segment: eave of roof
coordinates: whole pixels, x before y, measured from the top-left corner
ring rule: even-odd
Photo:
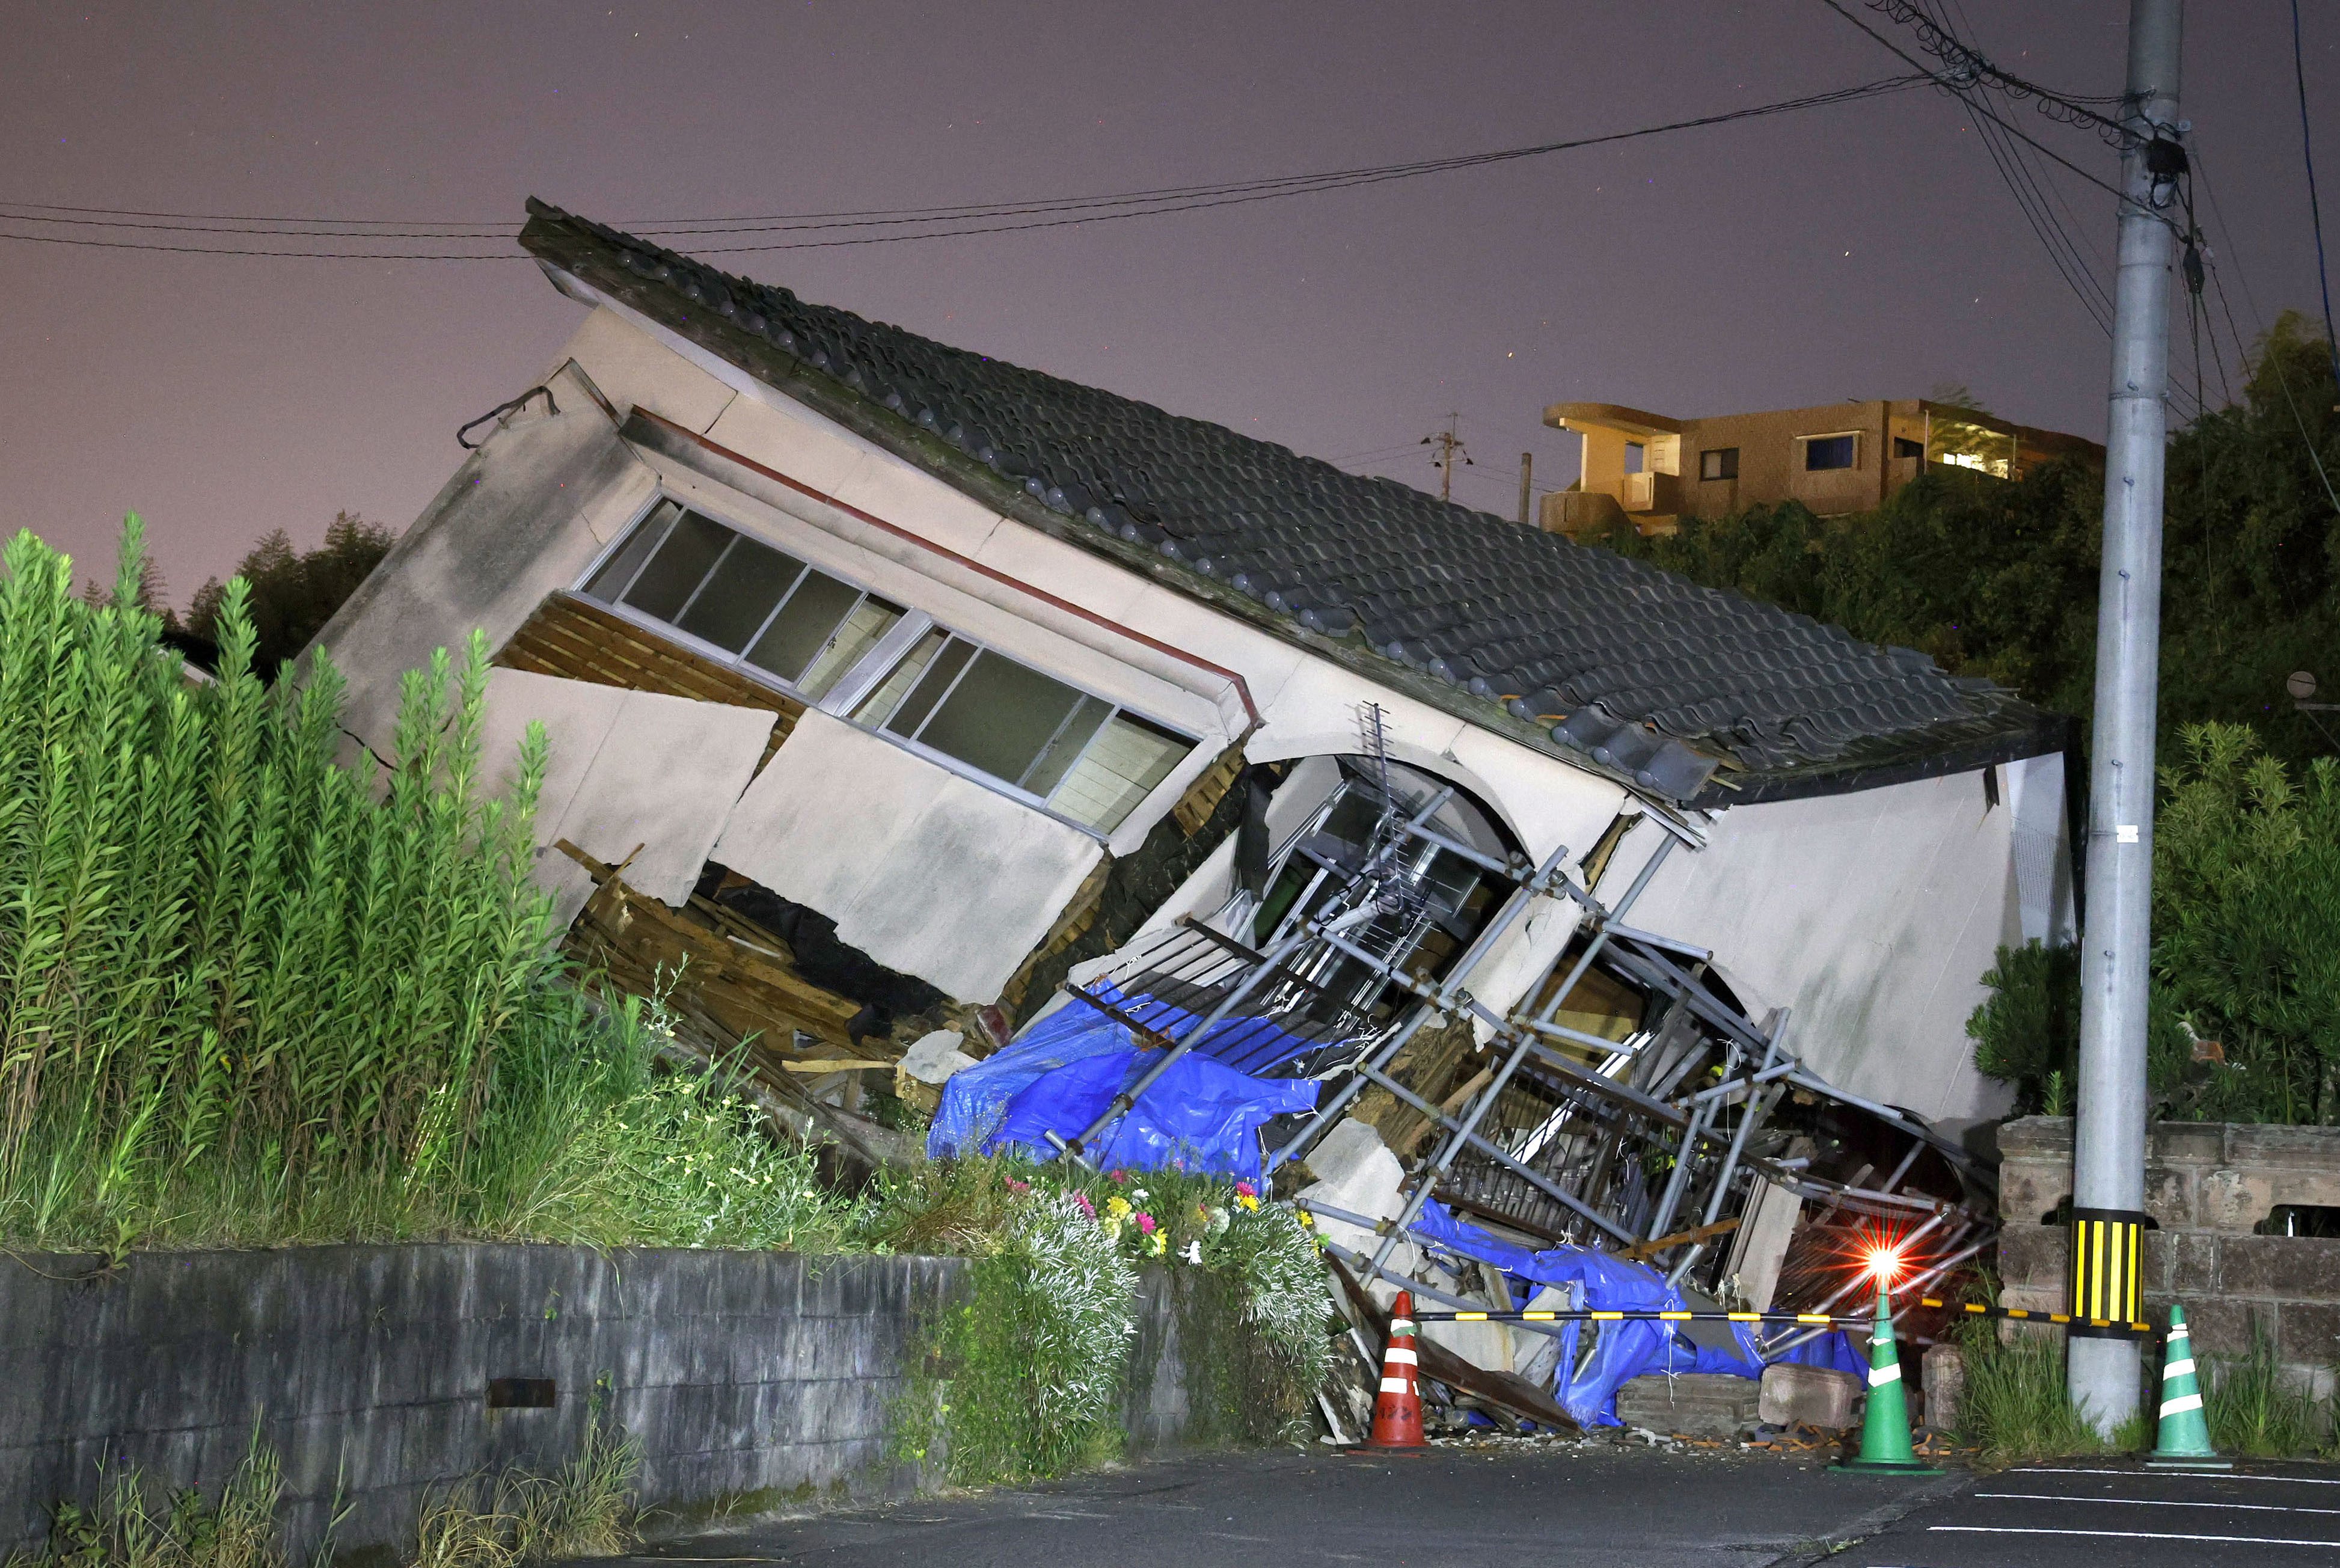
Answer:
[[[1700,748],[1725,766],[1691,792],[1658,789],[1554,729],[1374,649],[1354,631],[1337,637],[1314,629],[1157,551],[1055,511],[1019,484],[917,422],[683,293],[684,277],[664,282],[624,263],[628,247],[750,290],[759,286],[532,201],[520,242],[530,253],[1006,516],[1165,584],[1441,711],[1590,772],[1613,779],[1648,800],[1700,808],[1831,793],[2054,750],[2045,716],[2000,690],[1958,682],[1971,705],[1960,719],[1895,733],[1858,738],[1824,761],[1746,767],[1725,749]],[[1601,718],[1613,735],[1641,729]]]

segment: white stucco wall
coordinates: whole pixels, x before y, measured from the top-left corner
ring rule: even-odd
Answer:
[[[1096,839],[841,720],[808,711],[734,810],[712,857],[778,893],[835,918],[839,938],[892,968],[914,973],[962,999],[991,1000],[1041,938],[1104,852]]]
[[[564,838],[595,858],[613,863],[633,857],[625,873],[629,884],[675,907],[685,901],[736,802],[748,785],[776,719],[769,710],[729,707],[509,670],[497,670],[491,677],[481,744],[487,776],[498,788],[508,788],[515,773],[520,745],[530,721],[544,724],[550,751],[536,816],[540,882],[555,893],[554,918],[564,928],[590,893],[590,878],[574,860],[549,847]]]
[[[1629,925],[1712,949],[1719,968],[1754,1016],[1782,1004],[1794,1007],[1792,1050],[1821,1077],[1853,1093],[1905,1107],[1954,1127],[2005,1113],[2008,1089],[1977,1073],[1963,1024],[1985,995],[1980,981],[1999,946],[2024,940],[2014,848],[2015,815],[2005,797],[1990,808],[1978,770],[1845,795],[1734,808],[1717,815],[1706,849],[1672,856],[1626,918]],[[1643,826],[1622,849],[1602,891],[1613,897],[1654,845],[1654,829]]]

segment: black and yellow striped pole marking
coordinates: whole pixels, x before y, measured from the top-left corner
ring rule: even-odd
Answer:
[[[2140,1212],[2077,1207],[2073,1208],[2068,1327],[2071,1334],[2085,1337],[2123,1337],[2129,1332],[2119,1326],[2142,1320],[2141,1256],[2147,1216]]]
[[[1927,1307],[1955,1311],[1969,1315],[2061,1326],[2077,1332],[2084,1330],[2099,1337],[2153,1337],[2159,1332],[2153,1324],[2140,1320],[2077,1319],[2071,1314],[1990,1306],[1975,1304],[1952,1304],[1938,1298],[1922,1297],[1918,1305]]]

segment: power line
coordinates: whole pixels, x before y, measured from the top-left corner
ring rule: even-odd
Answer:
[[[2249,288],[2231,224],[2225,219],[2217,199],[2216,187],[2208,179],[2196,131],[2190,152],[2191,177],[2198,183],[2225,238],[2226,253],[2233,262],[2238,283],[2245,294],[2246,303],[2264,332],[2265,317]],[[2305,449],[2336,514],[2340,514],[2340,487],[2335,487],[2292,389],[2280,353],[2271,351],[2262,356],[2262,363],[2271,365]],[[2248,350],[2236,323],[2223,283],[2223,271],[2215,253],[2209,260],[2208,272],[2231,336],[2236,342],[2239,363],[2246,372],[2250,362]]]
[[[1918,29],[1920,46],[1942,59],[1956,74],[1933,73],[1935,84],[1973,115],[1978,137],[2056,270],[2099,331],[2109,335],[2114,303],[2067,229],[2050,208],[2047,193],[2054,188],[2040,179],[2024,157],[2026,146],[2116,196],[2124,196],[2120,190],[2037,141],[1991,110],[1981,99],[1980,88],[1988,87],[2072,111],[2068,115],[2050,115],[2067,124],[2113,126],[2132,141],[2137,135],[2072,99],[1998,69],[1978,50],[1961,41],[1950,27],[1908,0],[1862,0],[1869,8]],[[1820,2],[1900,59],[1922,70],[1925,65],[1836,0]],[[2185,402],[2194,402],[2194,418],[2202,413],[2201,404],[2173,382],[2169,389],[2182,414]]]
[[[2335,385],[2340,387],[2340,338],[2335,335],[2324,236],[2314,164],[2308,106],[2305,83],[2300,16],[2297,0],[2292,0],[2291,14],[2295,79],[2303,143],[2303,155],[2314,230],[2320,291],[2329,352],[2333,365]]]
[[[1917,35],[1920,49],[1940,60],[1965,81],[1991,85],[2012,97],[2032,101],[2040,112],[2061,124],[2095,130],[2115,150],[2125,152],[2142,140],[2131,128],[2088,107],[2087,104],[2119,104],[2123,100],[2117,94],[2084,98],[2057,92],[2008,73],[1909,0],[1863,0],[1869,8],[1910,28]]]
[[[1824,5],[1905,62],[1926,74],[1931,82],[1967,105],[1970,112],[1988,117],[1999,127],[2067,169],[2116,197],[2126,197],[2121,189],[2059,154],[2004,119],[1975,99],[1968,98],[1954,80],[1938,72],[1931,71],[1921,62],[1848,10],[1837,0],[1819,0]]]
[[[829,217],[774,215],[765,220],[724,220],[734,227],[690,229],[691,233],[792,232],[944,223],[912,233],[858,233],[840,237],[692,248],[699,255],[864,245],[1065,227],[1252,203],[1445,173],[1857,101],[1919,85],[1929,77],[1906,74],[1763,104],[1632,129],[1467,154],[1243,181],[1018,204],[1001,203],[947,209],[904,209],[897,214]],[[481,253],[302,251],[284,248],[253,249],[0,231],[0,239],[114,249],[240,255],[273,255],[305,259],[448,260],[524,259]],[[104,210],[45,207],[40,211],[73,213],[74,216],[52,218],[29,211],[0,213],[0,223],[60,224],[94,223],[87,214]],[[212,232],[195,225],[226,221],[223,214],[175,214],[187,223],[94,224],[115,229],[150,227],[178,233]],[[302,229],[273,236],[368,243],[402,236],[397,233],[332,233]],[[226,229],[226,234],[273,233],[257,229]],[[236,222],[273,223],[300,220],[243,219]],[[428,231],[410,231],[407,237],[428,237]],[[468,236],[485,243],[496,235]]]

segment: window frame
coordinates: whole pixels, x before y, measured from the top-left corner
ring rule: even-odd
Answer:
[[[649,496],[576,576],[566,591],[644,630],[827,715],[1105,843],[1121,830],[1162,785],[1158,784],[1110,829],[1089,824],[1054,809],[1042,796],[910,737],[852,718],[852,711],[878,690],[927,632],[938,630],[975,650],[921,721],[920,729],[946,705],[978,657],[985,652],[1040,675],[1091,700],[1105,703],[1109,710],[1065,770],[1058,789],[1117,716],[1125,715],[1187,743],[1187,751],[1163,779],[1165,783],[1201,749],[1204,739],[1185,727],[1100,692],[897,599],[700,503],[661,486]],[[801,561],[806,568],[737,654],[621,601],[664,542],[664,536],[646,552],[623,588],[608,600],[586,592],[586,586],[623,550],[659,507],[669,502],[699,515],[744,539]],[[746,658],[775,617],[814,571],[873,597],[902,605],[903,614],[818,700]],[[733,547],[729,542],[676,613],[686,614]]]
[[[920,630],[920,638],[927,630],[942,630],[947,640],[935,655],[938,660],[953,640],[963,642],[973,650],[920,719],[916,730],[921,735],[947,705],[982,655],[987,654],[1050,680],[1084,698],[1106,704],[1108,711],[1063,771],[1059,789],[1115,718],[1125,715],[1186,742],[1188,749],[1180,765],[1202,747],[1201,738],[1178,726],[1063,677],[986,640],[929,617]],[[1109,829],[1088,824],[1054,809],[1047,797],[1038,796],[1017,783],[974,766],[917,738],[886,728],[887,718],[871,723],[838,712],[844,721],[1027,805],[1102,840],[1109,839],[1136,813],[1136,807]],[[868,689],[873,693],[915,644],[915,638],[880,669]],[[1078,712],[1077,701],[1051,734],[1051,743]],[[1046,754],[1046,746],[1026,769],[1026,777]],[[919,684],[915,680],[901,700],[906,703]]]
[[[1806,474],[1854,472],[1861,469],[1862,432],[1855,430],[1818,432],[1798,435],[1795,439],[1801,451],[1802,461],[1799,471]],[[1842,465],[1819,468],[1811,467],[1811,443],[1818,442],[1830,442],[1849,439],[1851,442],[1851,461]]]
[[[1736,445],[1700,449],[1699,455],[1699,478],[1700,482],[1726,482],[1735,481],[1739,478],[1740,447]],[[1719,471],[1711,474],[1707,471],[1710,457],[1718,460],[1713,465]]]

